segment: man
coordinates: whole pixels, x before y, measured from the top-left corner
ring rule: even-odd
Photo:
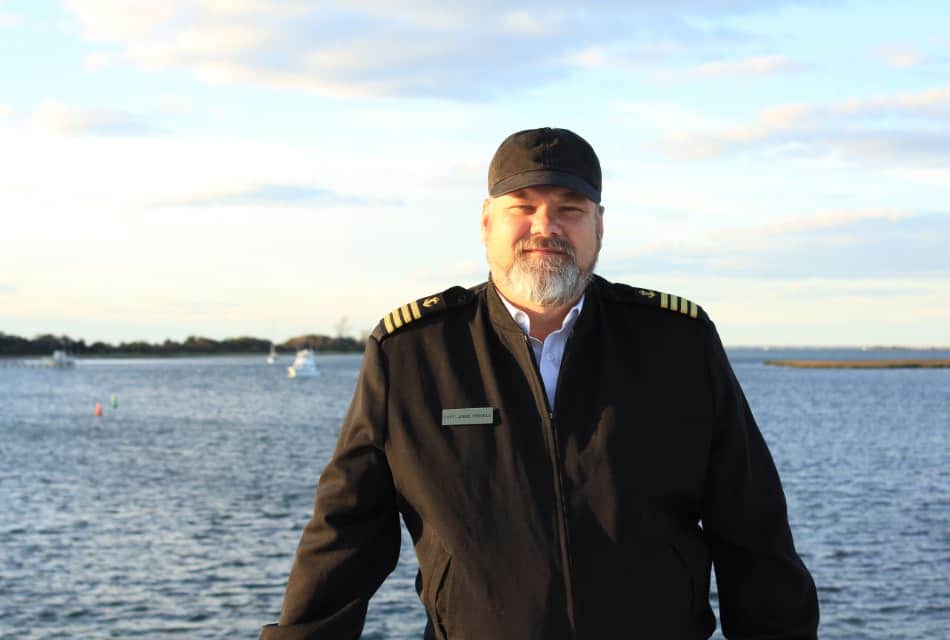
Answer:
[[[481,222],[491,281],[468,290],[457,287],[412,302],[388,314],[367,341],[361,376],[335,452],[319,482],[314,515],[301,538],[278,625],[263,628],[262,639],[358,639],[369,599],[397,563],[401,513],[420,561],[416,587],[429,618],[424,637],[496,639],[707,638],[716,626],[709,602],[710,566],[715,563],[723,631],[728,638],[816,638],[818,615],[815,586],[793,547],[780,480],[711,322],[699,306],[673,295],[610,283],[593,274],[603,232],[600,164],[590,144],[569,130],[545,128],[514,133],[501,144],[492,161]]]

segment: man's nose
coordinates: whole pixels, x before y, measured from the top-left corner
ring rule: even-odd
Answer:
[[[532,217],[532,226],[531,231],[533,235],[550,236],[560,235],[560,230],[558,220],[553,208],[545,204],[541,204],[535,211]]]

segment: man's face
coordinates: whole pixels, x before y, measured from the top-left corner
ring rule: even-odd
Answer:
[[[482,233],[494,282],[513,303],[531,306],[554,307],[573,303],[583,291],[594,268],[600,248],[603,229],[602,213],[598,204],[569,189],[552,186],[534,186],[486,200],[482,215]]]

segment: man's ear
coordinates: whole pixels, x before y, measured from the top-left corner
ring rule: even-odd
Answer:
[[[487,197],[483,202],[480,225],[481,227],[483,239],[484,240],[487,234],[488,227],[489,223],[491,202],[491,198]]]

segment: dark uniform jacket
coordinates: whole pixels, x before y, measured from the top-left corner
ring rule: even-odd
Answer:
[[[815,638],[819,611],[814,583],[793,547],[782,488],[771,458],[711,322],[700,308],[684,299],[594,278],[566,347],[551,412],[527,337],[509,315],[493,286],[457,287],[398,309],[387,316],[367,342],[360,379],[333,457],[319,480],[314,514],[299,543],[278,625],[265,626],[261,639],[357,639],[370,597],[396,565],[400,542],[400,513],[413,540],[420,568],[415,585],[429,617],[426,638],[543,640],[621,638],[707,639],[716,625],[709,603],[710,565],[715,564],[723,631],[731,639]],[[443,409],[490,408],[490,424],[443,424]]]

